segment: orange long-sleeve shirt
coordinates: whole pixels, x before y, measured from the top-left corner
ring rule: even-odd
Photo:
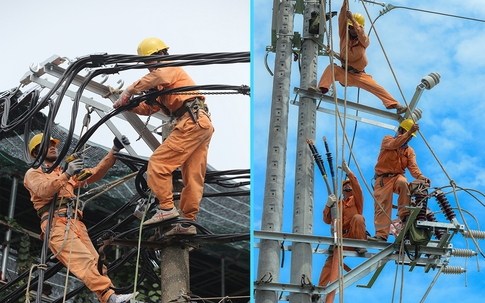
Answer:
[[[365,32],[363,27],[358,23],[352,24],[357,33],[358,38],[354,40],[349,37],[348,43],[346,43],[346,39],[348,28],[348,19],[346,15],[348,2],[347,1],[343,1],[338,21],[339,25],[340,49],[340,55],[343,60],[348,56],[348,65],[358,70],[363,71],[367,65],[368,61],[366,55],[366,49],[370,44],[369,38]],[[348,54],[346,56],[347,48],[347,44],[348,46]]]
[[[165,67],[152,70],[151,72],[129,86],[126,90],[131,94],[137,94],[155,87],[159,90],[166,90],[175,88],[195,85],[195,83],[190,76],[186,73],[184,69],[180,67]],[[185,100],[197,97],[205,102],[205,97],[199,94],[196,90],[193,94],[185,94],[181,95],[173,94],[160,95],[157,100],[171,111],[169,112],[163,111],[167,116],[174,112],[182,106]],[[131,110],[132,112],[143,115],[147,115],[160,111],[161,107],[155,104],[152,108],[144,102],[141,102],[138,107]]]
[[[363,211],[363,203],[364,199],[363,196],[362,189],[355,175],[351,171],[348,175],[352,188],[353,195],[347,198],[342,201],[343,208],[342,212],[343,220],[342,230],[348,230],[350,227],[350,223],[353,217],[357,214],[362,215]],[[324,207],[324,222],[328,224],[332,223],[331,213],[331,209],[328,207]]]
[[[412,147],[408,146],[402,147],[406,142],[410,136],[406,133],[396,137],[386,136],[382,140],[380,152],[375,169],[375,174],[379,175],[387,173],[398,174],[405,174],[406,167],[415,179],[424,178],[416,162],[416,156]]]
[[[72,198],[76,197],[75,189],[86,184],[90,184],[98,181],[102,179],[110,168],[114,165],[116,159],[113,154],[113,150],[111,150],[98,164],[95,168],[90,169],[92,175],[86,180],[81,182],[77,181],[76,177],[68,177],[68,174],[62,172],[62,168],[58,165],[50,174],[43,172],[41,167],[35,169],[31,168],[25,173],[24,180],[24,185],[31,195],[31,200],[35,209],[38,210],[52,201],[54,195],[59,192],[58,198]]]

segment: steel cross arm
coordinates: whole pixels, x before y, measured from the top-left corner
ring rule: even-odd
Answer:
[[[108,112],[112,109],[111,108],[99,102],[93,100],[93,99],[85,97],[86,96],[81,96],[80,101],[85,104],[91,106],[104,112]],[[45,87],[51,89],[53,88],[55,84],[51,82],[46,79],[41,78],[34,74],[31,74],[29,78],[30,78],[30,81],[38,84],[43,87]],[[70,99],[74,99],[77,93],[71,90],[67,89],[65,93],[66,96],[72,98]]]
[[[32,70],[26,73],[20,81],[23,85],[28,85],[31,81],[52,89],[54,84],[49,81],[39,78],[46,73],[59,79],[63,76],[65,69],[59,66],[65,60],[56,55],[54,55]],[[141,135],[145,125],[137,115],[129,112],[123,112],[122,115],[132,126],[139,135]],[[155,128],[151,126],[150,132],[144,132],[142,137],[145,142],[153,152],[161,144],[151,132]],[[101,96],[106,95],[109,91],[107,87],[94,81],[90,81],[86,88],[88,90]],[[112,109],[108,107],[83,96],[82,95],[80,101],[84,103],[99,109],[105,112],[109,112]],[[79,86],[86,78],[76,74],[72,84]],[[152,115],[163,121],[169,121],[168,117],[159,113]],[[68,96],[74,99],[76,94],[72,91],[67,90]],[[112,102],[116,102],[116,97],[112,95],[108,97]]]
[[[254,289],[257,290],[276,291],[280,292],[284,291],[296,293],[315,294],[325,295],[335,290],[338,292],[338,280],[325,287],[322,287],[314,285],[306,285],[274,282],[268,283],[262,283],[254,282]],[[377,268],[384,265],[388,260],[383,259],[393,253],[394,249],[392,244],[388,244],[388,247],[368,260],[367,260],[344,276],[344,289]]]
[[[281,292],[285,291],[293,293],[310,294],[308,295],[315,294],[319,294],[321,295],[326,294],[325,287],[321,287],[314,285],[304,285],[298,284],[282,283],[276,282],[264,283],[260,283],[254,282],[254,289],[257,290],[272,291]]]
[[[450,243],[447,247],[434,247],[429,245],[425,247],[420,247],[420,252],[421,254],[437,256],[440,257],[448,255],[451,251],[453,247]],[[358,257],[371,257],[375,255],[374,253],[359,254],[354,251],[343,250],[343,256]],[[425,263],[429,263],[436,264],[435,258],[420,258],[418,262]],[[329,254],[328,248],[322,248],[318,249],[314,249],[313,252],[315,254]],[[385,259],[400,261],[399,260],[400,256],[396,255],[392,255]],[[283,245],[283,251],[292,251],[292,245]],[[408,250],[413,250],[414,246],[409,244],[405,244]],[[260,248],[259,242],[254,242],[254,248]],[[355,247],[361,247],[372,248],[369,246],[363,245],[359,243],[360,246]],[[389,245],[390,243],[385,242],[381,245]],[[394,244],[394,247],[397,251],[399,248],[396,249],[396,244]],[[367,242],[372,244],[375,242]],[[412,260],[406,259],[410,262]],[[350,246],[349,244],[345,246]]]
[[[427,221],[416,221],[416,225],[418,226],[425,227],[439,228],[449,230],[454,230],[458,232],[463,232],[464,230],[464,225],[458,223],[456,224],[450,223],[446,223]]]
[[[105,123],[105,124],[117,138],[121,138],[122,134],[123,135],[114,124],[112,121],[108,120]],[[128,153],[132,156],[138,156],[138,155],[131,145],[126,145],[125,148]],[[102,118],[107,115],[105,113],[105,112],[96,108],[94,108],[94,109],[98,115]]]
[[[81,96],[80,101],[85,104],[93,107],[100,116],[104,116],[106,112],[108,112],[112,109],[108,107],[99,102],[93,100],[93,99]],[[139,117],[132,113],[128,112],[124,112],[122,119],[128,121],[133,127],[136,123],[141,130],[144,126],[142,122]],[[54,87],[54,83],[51,82],[45,79],[40,78],[32,73],[29,77],[30,81],[38,84],[44,87],[51,89]],[[118,130],[114,131],[112,127],[116,127],[109,121],[106,122],[112,132],[117,136],[121,134]],[[67,89],[65,95],[73,99],[75,98],[76,94],[74,91]],[[159,142],[150,132],[149,134],[153,137],[153,141],[155,149],[159,146]],[[151,131],[155,128],[151,125],[147,125],[147,129]],[[131,155],[136,155],[136,153],[133,154],[130,152]],[[148,145],[150,144],[145,140]],[[145,134],[149,132],[145,132]],[[129,151],[129,149],[126,150]]]
[[[261,231],[253,230],[254,238],[269,240],[288,241],[293,242],[308,243],[328,245],[335,243],[333,237],[319,236],[298,234],[277,232],[265,231]],[[353,239],[348,239],[343,239],[343,246],[356,247],[363,247],[377,249],[381,250],[387,247],[391,243],[383,242],[373,242],[361,240]]]
[[[124,111],[122,114],[125,118],[132,126],[139,135],[142,135],[142,137],[145,142],[150,148],[153,152],[161,144],[154,136],[151,132],[141,132],[145,128],[144,124],[138,116],[132,113]],[[102,96],[108,93],[109,91],[107,87],[103,85],[91,80],[86,87],[86,89],[94,93]],[[47,63],[44,68],[45,72],[55,77],[60,78],[64,73],[65,69],[55,64]],[[80,86],[86,78],[76,74],[72,83],[75,85]],[[168,121],[170,119],[168,117],[159,113],[157,113],[152,116],[162,120]],[[117,98],[110,94],[109,99],[113,102],[115,102]]]
[[[387,247],[372,257],[368,259],[344,275],[344,289],[362,278],[378,268],[385,265],[389,261],[384,259],[388,257],[394,252],[394,245],[389,243]],[[335,290],[338,294],[339,283],[338,279],[330,284],[325,288],[325,294],[329,293]]]
[[[345,105],[350,109],[356,110],[389,119],[398,122],[403,118],[400,115],[361,104],[350,101],[345,101],[341,99],[337,98],[338,105],[343,107]],[[300,102],[296,101],[299,94],[302,97],[307,97],[323,101],[330,104],[334,105],[335,103],[334,98],[320,93],[316,92],[309,91],[301,88],[295,87],[294,89],[295,97],[292,103],[296,105]],[[391,125],[377,121],[353,115],[346,114],[346,117],[350,119],[385,128],[393,130],[397,129],[395,125]],[[316,110],[334,115],[337,113],[333,110],[320,107]]]
[[[55,63],[59,62],[57,60],[53,62],[46,63],[44,69],[46,73],[60,79],[63,75],[66,70]],[[109,91],[108,87],[104,85],[93,80],[91,80],[86,87],[86,90],[90,91],[101,96],[106,95]],[[80,75],[76,75],[73,80],[72,84],[79,86],[85,81],[86,77]],[[153,116],[163,121],[168,121],[171,119],[165,115],[164,115],[159,112],[153,114]],[[118,98],[113,98],[112,95],[109,99],[114,102]]]

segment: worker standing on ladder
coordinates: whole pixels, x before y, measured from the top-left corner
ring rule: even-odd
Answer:
[[[133,294],[116,295],[112,289],[113,285],[109,277],[98,272],[98,262],[99,256],[91,241],[85,225],[81,220],[83,216],[82,206],[77,208],[77,220],[75,220],[75,202],[76,198],[75,189],[86,184],[90,184],[101,180],[116,161],[113,153],[119,151],[126,145],[130,144],[128,139],[123,137],[123,144],[115,137],[114,146],[95,168],[89,169],[92,175],[84,181],[78,181],[76,175],[83,167],[83,159],[77,159],[68,163],[67,169],[63,172],[61,167],[57,166],[51,173],[46,173],[47,169],[51,167],[58,157],[57,147],[59,140],[50,137],[50,144],[44,162],[37,169],[31,168],[25,173],[24,186],[29,191],[33,205],[41,219],[41,239],[43,239],[49,218],[49,212],[52,199],[57,194],[57,198],[54,215],[51,221],[51,228],[48,236],[49,248],[56,256],[59,261],[65,266],[93,292],[94,292],[102,303],[121,303],[126,302],[133,298]],[[44,134],[40,133],[34,136],[29,143],[29,153],[32,158],[36,158]],[[105,274],[106,274],[106,267],[102,266]],[[66,232],[69,227],[69,233]]]
[[[335,80],[345,87],[345,73],[347,69],[347,86],[352,86],[361,88],[373,94],[381,100],[386,109],[396,109],[397,114],[406,113],[407,107],[402,105],[389,94],[385,89],[375,82],[371,75],[367,74],[364,70],[368,63],[366,55],[366,49],[370,43],[369,37],[364,31],[365,20],[363,15],[359,13],[352,14],[348,9],[348,0],[344,0],[341,9],[338,20],[339,26],[340,48],[340,55],[342,62],[342,66],[333,65]],[[318,88],[323,94],[327,93],[332,82],[331,66],[329,64],[324,71],[318,84]],[[319,91],[313,87],[307,88],[312,91]],[[348,32],[348,44],[347,41],[347,30]]]
[[[410,212],[405,207],[410,205],[411,199],[409,190],[408,181],[404,174],[407,168],[412,176],[416,179],[424,180],[430,186],[430,180],[423,175],[417,164],[414,150],[408,144],[411,139],[416,136],[415,132],[419,130],[419,125],[411,119],[405,119],[399,125],[396,137],[385,136],[382,141],[380,151],[375,169],[375,184],[374,188],[375,208],[374,222],[376,233],[374,237],[370,237],[369,240],[380,241],[387,241],[389,235],[390,229],[392,209],[393,193],[398,194],[398,216],[401,221],[405,222]]]
[[[343,238],[348,238],[366,240],[366,231],[365,220],[363,216],[363,201],[364,199],[361,187],[354,173],[349,168],[346,162],[344,160],[342,164],[342,169],[347,175],[349,179],[342,181],[343,200],[338,203],[337,204],[342,206],[342,215],[343,219],[342,226],[342,230]],[[330,255],[326,260],[321,272],[318,284],[320,286],[326,286],[330,281],[331,270],[334,256]],[[332,194],[328,197],[326,206],[324,209],[323,218],[324,222],[328,224],[332,223],[331,209],[337,201],[336,195]],[[359,254],[363,254],[367,252],[366,248],[355,248],[345,247],[344,250],[356,250]]]
[[[165,114],[172,117],[175,121],[172,132],[154,152],[149,159],[147,170],[147,179],[148,185],[159,201],[160,209],[148,220],[143,223],[144,225],[157,223],[180,216],[174,205],[172,191],[172,172],[181,167],[184,188],[181,193],[180,206],[185,219],[195,221],[202,196],[207,163],[207,155],[210,141],[214,130],[205,101],[205,97],[197,91],[192,91],[193,94],[168,94],[159,96],[154,104],[148,104],[144,101],[130,111],[143,115],[149,115],[161,110]],[[160,68],[149,68],[150,73],[132,84],[122,93],[113,107],[117,107],[128,104],[131,96],[151,89],[164,90],[195,85],[195,83],[182,67],[171,66]],[[147,38],[140,43],[137,51],[140,56],[161,55],[168,55],[168,46],[161,40],[157,38]],[[164,235],[181,234],[197,234],[196,227],[192,225],[183,223],[177,223]],[[155,59],[144,63],[156,63]]]

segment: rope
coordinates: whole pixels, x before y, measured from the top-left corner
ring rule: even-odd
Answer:
[[[42,270],[47,270],[47,265],[45,264],[33,264],[30,269],[29,274],[27,285],[26,289],[25,300],[26,303],[30,303],[29,288],[30,290],[30,281],[31,283],[33,269],[37,267],[38,268]]]
[[[339,267],[340,271],[339,276],[339,302],[343,303],[344,295],[344,283],[343,260],[343,237],[342,233],[343,227],[342,228],[343,220],[343,199],[341,202],[341,207],[339,213],[339,217],[341,218],[339,226],[339,234],[342,236],[339,239],[338,247],[339,253]],[[342,127],[343,134],[346,132],[347,99],[348,77],[348,58],[349,50],[348,52],[349,44],[349,32],[350,31],[346,30],[345,45],[345,59],[344,82],[344,123]],[[334,98],[335,108],[338,108],[335,78],[335,76],[332,72],[333,77],[332,84],[334,88]],[[345,141],[342,135],[341,148],[341,158],[345,160]],[[336,153],[336,164],[339,163],[339,153],[337,148]],[[336,133],[335,139],[336,145],[334,146],[338,147],[338,133]],[[338,120],[335,116],[335,129],[338,129]],[[346,11],[350,10],[349,9],[348,2],[345,0],[346,4]],[[342,196],[342,187],[340,187],[339,196]],[[344,179],[342,171],[340,180]],[[340,23],[339,25],[339,32],[340,30]]]
[[[142,217],[140,221],[140,224],[138,236],[138,240],[137,253],[135,271],[134,285],[133,294],[136,294],[137,283],[138,277],[138,273],[140,256],[141,248],[141,241],[142,237],[143,223],[145,219],[146,214],[149,208],[150,207],[146,206],[144,211]],[[147,201],[150,201],[152,193],[151,191]]]
[[[334,254],[333,258],[333,262],[338,262],[338,268],[339,294],[339,299],[342,303],[344,290],[343,285],[343,257],[342,226],[342,201],[337,200],[337,206],[338,214],[336,219],[332,221],[334,231],[337,235],[335,242]],[[334,92],[334,100],[337,108],[336,93],[337,91],[335,82],[334,65],[334,60],[333,56],[329,55],[330,67],[332,78],[332,88]],[[334,54],[333,48],[332,29],[332,17],[329,20],[329,29],[327,33],[327,44],[330,51],[327,53]],[[333,302],[335,294],[335,290],[326,297],[326,303]],[[336,163],[338,163],[338,137],[336,134],[336,143],[335,145],[337,150],[336,155]],[[337,118],[335,118],[335,130],[338,126]],[[329,0],[329,11],[331,11],[331,4],[331,0]],[[326,22],[326,17],[324,13],[324,22]],[[332,265],[332,272],[335,267],[336,266]],[[334,183],[334,189],[336,186]],[[334,194],[337,195],[337,192]]]
[[[89,202],[92,200],[114,188],[126,182],[138,174],[138,172],[134,172],[132,173],[127,175],[117,180],[111,182],[107,184],[99,186],[88,191],[80,196],[81,197],[91,194],[97,191],[101,191],[98,193],[94,196],[84,201],[84,206]]]
[[[365,4],[364,1],[361,1],[367,16],[371,23],[371,29],[373,29],[376,35],[376,37],[382,50],[384,56],[392,74],[398,88],[405,104],[408,108],[407,110],[409,113],[411,118],[413,119],[411,113],[411,111],[409,107],[404,94],[392,66],[386,52],[382,43],[372,20]]]
[[[57,257],[59,254],[63,249],[66,242],[67,236],[67,231],[69,230],[70,222],[69,220],[68,225],[66,228],[65,236],[62,244],[58,252],[51,256],[51,260]],[[60,209],[63,203],[62,203],[64,199],[64,195],[61,195],[61,201],[58,206],[57,209],[58,213]],[[52,233],[50,233],[49,236],[49,242],[50,242],[52,237]],[[64,185],[63,188],[64,192],[66,192],[66,185]],[[57,223],[57,221],[56,219],[54,227],[52,229],[54,228]],[[51,218],[50,218],[51,220],[53,219]]]

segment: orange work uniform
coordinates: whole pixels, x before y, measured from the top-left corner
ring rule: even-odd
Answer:
[[[343,207],[342,212],[343,220],[342,222],[343,238],[362,239],[366,239],[366,231],[365,220],[362,215],[363,211],[363,196],[362,189],[355,175],[351,171],[348,175],[352,188],[353,195],[345,199],[341,202]],[[328,256],[321,272],[318,284],[320,286],[326,286],[330,281],[330,277],[333,260],[333,256]],[[324,207],[324,222],[328,224],[332,224],[331,211],[330,207]],[[355,248],[343,248],[347,250],[355,250]]]
[[[109,277],[100,274],[98,270],[98,262],[99,256],[90,239],[85,224],[79,220],[71,219],[67,241],[59,254],[64,239],[67,223],[67,219],[64,215],[68,209],[64,208],[55,211],[54,217],[52,218],[49,239],[49,249],[55,254],[59,253],[56,258],[63,264],[78,278],[83,281],[86,286],[97,295],[98,299],[103,303],[107,302],[109,297],[115,292],[108,287],[113,286]],[[51,173],[45,173],[41,167],[34,169],[32,168],[27,171],[24,177],[24,185],[30,193],[34,207],[37,211],[52,201],[54,195],[58,192],[58,199],[64,198],[65,199],[75,198],[75,190],[80,186],[98,181],[107,173],[108,169],[112,167],[116,160],[111,150],[106,157],[94,168],[91,169],[92,175],[83,182],[79,182],[74,178],[62,172],[61,166],[57,166]],[[41,220],[41,230],[43,235],[47,225],[47,220]],[[48,217],[48,211],[39,214],[41,218]],[[78,218],[82,218],[82,211],[78,209]]]
[[[340,12],[338,21],[339,25],[340,49],[340,56],[345,60],[348,48],[348,55],[347,64],[348,68],[347,79],[347,86],[359,87],[373,94],[381,100],[386,109],[391,109],[400,104],[384,88],[375,82],[371,75],[367,74],[364,70],[368,63],[366,55],[366,49],[370,43],[369,37],[366,34],[363,27],[358,23],[352,24],[357,33],[357,38],[352,40],[349,36],[348,45],[346,42],[346,36],[348,29],[348,22],[346,14],[347,10],[347,2],[344,1]],[[318,87],[326,92],[330,86],[332,82],[331,66],[329,64],[324,71],[319,82]],[[343,87],[345,84],[345,68],[334,65],[334,72],[335,78]],[[341,63],[345,66],[344,62]]]
[[[147,179],[148,185],[159,200],[161,209],[169,209],[174,207],[172,191],[172,174],[179,166],[181,168],[184,187],[181,193],[180,206],[185,218],[194,221],[199,210],[199,205],[202,198],[207,162],[207,157],[209,145],[214,129],[208,112],[200,108],[196,125],[187,112],[176,121],[171,133],[154,152],[149,159],[147,170]],[[128,93],[135,94],[155,87],[159,90],[188,86],[194,86],[195,83],[182,67],[165,67],[153,70],[148,74],[128,87]],[[165,114],[170,116],[183,106],[186,100],[197,98],[205,102],[205,97],[195,92],[191,95],[168,94],[159,96],[157,100],[164,108],[157,104],[149,105],[142,101],[132,112],[143,115],[148,115],[162,110]]]
[[[374,188],[375,208],[374,223],[376,232],[376,236],[387,239],[389,235],[392,209],[393,193],[398,194],[398,215],[401,220],[410,212],[404,208],[409,205],[411,200],[407,179],[404,175],[406,167],[412,176],[417,179],[421,179],[425,178],[418,167],[415,154],[413,148],[406,144],[409,138],[410,134],[405,133],[396,137],[386,136],[382,140],[380,152],[375,169],[375,178],[376,180]]]

